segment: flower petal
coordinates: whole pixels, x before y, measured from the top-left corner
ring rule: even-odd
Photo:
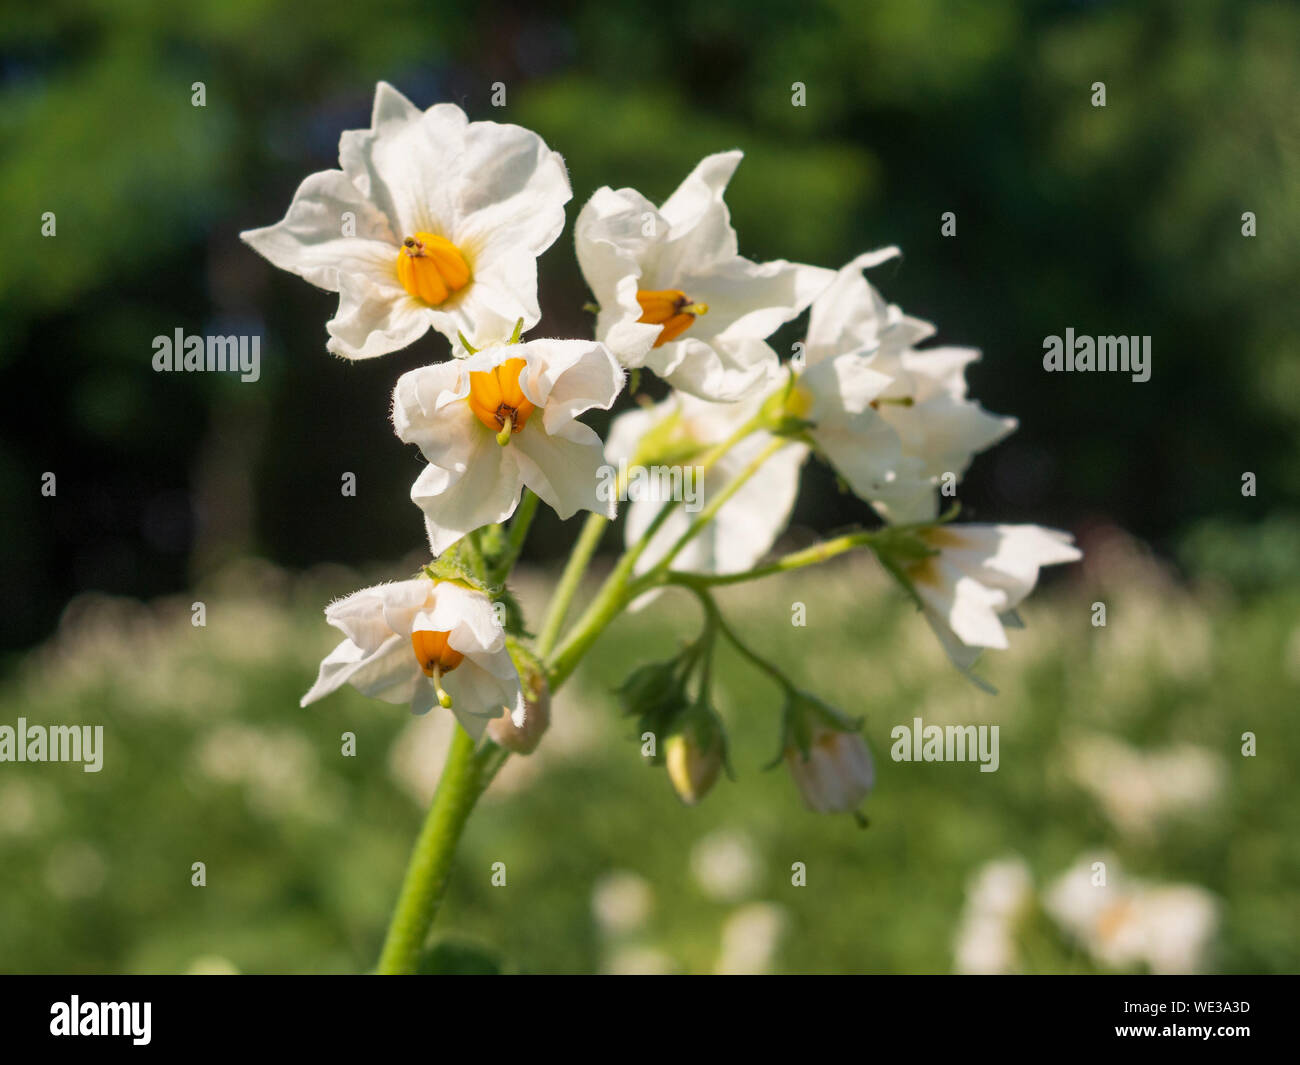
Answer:
[[[545,423],[533,418],[511,441],[506,450],[514,450],[519,473],[524,483],[564,520],[581,509],[614,517],[616,506],[614,499],[602,500],[598,496],[599,471],[604,463],[603,446],[598,435],[580,422],[571,421],[554,436],[548,432]]]
[[[430,327],[429,311],[399,288],[394,275],[392,283],[358,273],[339,273],[340,300],[337,314],[326,325],[330,338],[327,343],[328,350],[349,359],[371,358],[405,348],[421,337]]]
[[[331,170],[311,174],[299,186],[284,218],[274,225],[242,232],[241,238],[277,267],[296,274],[324,289],[337,292],[339,270],[367,273],[369,264],[386,258],[391,264],[395,259],[400,238],[395,237],[385,216],[369,202],[341,171]],[[353,235],[344,235],[345,218],[350,214],[354,228]]]
[[[446,179],[456,172],[468,124],[464,111],[452,104],[438,104],[422,113],[390,84],[381,82],[377,85],[370,130],[345,131],[340,138],[339,158],[343,170],[355,186],[383,211],[398,239],[420,230],[450,237],[457,219],[457,183]]]
[[[458,474],[464,473],[481,427],[465,399],[470,391],[469,360],[451,360],[410,371],[399,378],[393,393],[392,418],[396,434],[403,442],[416,444],[429,463]]]
[[[508,351],[514,358],[523,355],[527,360],[527,365],[519,380],[525,396],[542,410],[543,421],[548,434],[557,435],[579,415],[592,408],[607,409],[612,406],[622,387],[623,371],[604,345],[593,341],[573,340],[537,340]]]
[[[349,640],[341,642],[321,663],[317,681],[299,703],[305,706],[330,694],[347,682],[363,694],[393,703],[409,701],[417,679],[422,676],[418,664],[410,650],[409,640],[395,634],[369,654]]]
[[[502,449],[487,429],[479,425],[469,438],[471,442],[462,472],[453,472],[434,465],[428,465],[412,487],[411,497],[424,513],[431,550],[436,557],[466,534],[484,526],[503,521],[513,513],[519,498],[522,481],[514,455],[508,453],[513,445]]]

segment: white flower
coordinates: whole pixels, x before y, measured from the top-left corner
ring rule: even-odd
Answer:
[[[536,258],[559,237],[571,191],[563,161],[535,133],[514,125],[469,121],[459,107],[442,103],[422,112],[389,84],[377,85],[370,129],[343,132],[339,152],[341,169],[318,172],[302,181],[282,222],[240,236],[274,264],[340,296],[338,313],[327,325],[329,350],[351,359],[368,358],[407,347],[432,327],[454,342],[459,331],[472,338],[486,313],[530,327],[540,318],[536,292]]]
[[[714,972],[719,975],[764,975],[773,971],[782,939],[791,925],[789,914],[783,907],[771,902],[752,902],[739,907],[728,916],[721,929],[721,945]]]
[[[1222,795],[1227,772],[1222,756],[1210,749],[1185,743],[1147,750],[1138,749],[1119,738],[1096,733],[1072,737],[1067,745],[1069,775],[1083,788],[1090,793],[1120,831],[1141,837],[1150,837],[1162,822],[1177,815],[1200,816]]]
[[[583,208],[574,227],[580,268],[600,306],[595,331],[625,367],[647,367],[676,387],[707,400],[733,400],[762,385],[779,363],[776,355],[764,340],[783,323],[797,316],[834,277],[833,271],[780,260],[759,264],[741,257],[723,193],[743,154],[735,151],[706,156],[659,209],[634,189],[599,188]]]
[[[826,357],[796,370],[794,381],[778,385],[776,390],[791,389],[784,402],[784,413],[810,423],[806,432],[820,456],[830,463],[858,497],[872,501],[896,489],[901,470],[914,469],[909,484],[917,479],[913,460],[904,460],[898,435],[890,424],[876,411],[876,400],[891,384],[891,379],[871,368],[867,358],[855,352]]]
[[[852,432],[836,451],[828,441],[826,454],[857,494],[871,502],[886,520],[897,523],[933,520],[938,511],[937,481],[946,473],[961,478],[974,456],[1015,430],[1016,420],[992,415],[966,397],[965,366],[979,358],[977,350],[951,347],[916,350],[914,346],[935,334],[932,324],[905,315],[897,306],[887,304],[861,273],[898,253],[894,247],[861,255],[839,271],[833,283],[813,302],[804,354],[809,370],[828,361],[844,363],[844,356],[857,356],[868,369],[884,377],[887,383],[869,397],[870,413],[853,411]],[[882,444],[881,422],[898,438],[895,446]],[[866,450],[855,453],[848,440],[856,436]]]
[[[1016,972],[1021,967],[1016,938],[1018,926],[1033,901],[1032,876],[1025,862],[1016,856],[987,863],[978,870],[968,883],[965,906],[954,943],[955,967],[959,974],[1002,974]]]
[[[304,707],[349,683],[363,694],[392,703],[409,703],[413,713],[424,714],[437,704],[451,709],[468,733],[477,741],[490,719],[507,710],[519,726],[525,722],[525,707],[518,676],[505,643],[505,634],[487,596],[456,583],[419,578],[369,587],[331,604],[325,611],[327,621],[347,636],[322,662],[317,681],[300,702]]]
[[[1087,855],[1058,879],[1046,896],[1045,908],[1064,930],[1105,967],[1125,969],[1144,963],[1155,974],[1190,974],[1203,970],[1218,923],[1219,904],[1215,896],[1199,886],[1188,884],[1157,885],[1126,878],[1113,858],[1105,856],[1106,880],[1101,884],[1093,868],[1095,859]]]
[[[946,524],[918,530],[917,537],[938,553],[901,565],[922,603],[925,616],[954,663],[965,672],[972,667],[982,648],[1005,649],[1008,645],[1004,624],[1021,627],[1013,611],[1035,587],[1041,566],[1075,561],[1082,557],[1069,534],[1033,525]]]
[[[757,563],[769,550],[786,525],[797,494],[800,468],[808,453],[807,445],[792,443],[771,455],[676,557],[671,568],[682,571],[725,574],[743,571]],[[625,536],[629,546],[639,541],[669,498],[666,491],[655,491],[656,486],[680,486],[685,500],[667,518],[636,562],[636,573],[643,573],[662,560],[703,507],[773,441],[772,434],[758,430],[735,445],[700,479],[689,458],[680,464],[680,482],[671,475],[649,479],[640,494],[629,488],[630,504],[626,511]],[[639,462],[638,447],[649,432],[667,432],[669,448],[695,449],[695,460],[711,447],[724,441],[757,413],[762,397],[731,403],[712,403],[684,393],[674,393],[656,406],[620,413],[611,427],[605,452],[610,465]],[[647,471],[668,471],[668,467],[650,466]]]
[[[591,408],[609,408],[621,388],[623,372],[603,345],[589,340],[536,340],[521,344],[493,346],[473,355],[407,372],[398,381],[393,396],[393,421],[399,438],[418,445],[429,465],[411,488],[412,499],[422,508],[432,551],[436,556],[467,533],[511,516],[525,484],[564,519],[583,508],[613,517],[614,501],[597,498],[598,472],[604,460],[599,435],[575,418]]]
[[[591,900],[591,908],[597,924],[605,932],[614,936],[628,935],[642,929],[650,918],[654,904],[654,890],[650,882],[636,873],[625,871],[614,871],[602,875],[593,888]]]
[[[796,743],[789,743],[784,752],[787,765],[807,807],[817,813],[841,813],[854,811],[869,794],[874,784],[874,767],[868,746],[860,733],[826,726],[816,726],[810,735],[806,757]]]

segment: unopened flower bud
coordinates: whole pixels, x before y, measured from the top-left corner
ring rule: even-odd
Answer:
[[[689,728],[670,735],[665,745],[665,761],[670,781],[679,798],[687,805],[696,805],[714,786],[724,763],[724,740],[717,730]]]

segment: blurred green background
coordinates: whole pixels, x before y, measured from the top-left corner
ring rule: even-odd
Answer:
[[[370,363],[345,364],[323,350],[335,298],[259,260],[236,234],[279,219],[303,175],[335,165],[339,131],[366,125],[375,80],[388,79],[421,106],[451,99],[475,117],[530,125],[568,159],[577,208],[598,185],[632,185],[660,200],[705,152],[740,146],[747,154],[728,195],[744,254],[839,265],[861,250],[897,242],[906,259],[872,275],[890,299],[939,325],[939,341],[982,348],[971,390],[991,410],[1020,417],[1020,432],[975,464],[961,491],[969,518],[1049,523],[1076,531],[1091,561],[1060,576],[986,674],[1003,692],[991,700],[944,672],[925,626],[858,569],[737,594],[757,644],[787,648],[810,685],[864,714],[881,769],[870,829],[803,814],[782,771],[757,772],[775,748],[775,697],[737,662],[725,674],[742,778],[685,812],[637,755],[608,690],[645,651],[690,635],[668,602],[615,631],[556,709],[580,738],[553,741],[475,820],[445,917],[470,943],[444,963],[522,968],[715,968],[733,917],[741,942],[773,937],[772,967],[799,970],[949,970],[967,881],[984,861],[1019,853],[1042,888],[1084,852],[1107,848],[1148,881],[1198,883],[1221,901],[1211,968],[1285,971],[1300,967],[1296,698],[1300,680],[1300,335],[1299,8],[1296,4],[1194,0],[1143,3],[747,2],[624,4],[322,4],[148,2],[10,5],[0,28],[0,409],[1,720],[105,721],[110,749],[105,772],[0,764],[0,970],[358,969],[371,963],[420,811],[391,751],[419,747],[399,711],[345,693],[306,714],[295,706],[330,638],[318,612],[329,598],[408,570],[422,532],[407,492],[419,466],[383,418],[397,374],[445,354],[440,339]],[[1216,765],[1206,803],[1153,819],[1115,813],[1128,792],[1069,765],[1100,735],[1148,758],[1188,743]],[[932,719],[1004,721],[1003,769],[889,763],[889,728],[918,712]],[[175,330],[263,335],[262,378],[257,384],[151,372],[152,337]],[[1075,331],[1153,335],[1152,379],[1043,373],[1042,337]],[[542,334],[583,335],[585,295],[567,231],[541,261]],[[808,470],[790,542],[868,516],[819,469]],[[551,518],[535,528],[522,578],[536,602],[573,532]],[[727,893],[692,871],[712,846],[756,871]],[[1087,968],[1088,953],[1044,934],[1027,968]],[[473,870],[507,860],[511,886],[492,890]],[[812,603],[810,628],[787,630],[791,599]],[[1090,603],[1108,595],[1109,628],[1088,626]],[[809,889],[789,888],[790,862],[809,862]],[[356,760],[337,757],[344,728],[362,738]],[[208,861],[211,888],[188,887],[193,860]],[[208,629],[189,626],[188,603],[209,602]],[[1245,730],[1261,737],[1256,759],[1238,753]],[[957,212],[957,238],[940,236],[942,212]],[[507,108],[489,106],[493,82],[506,84]],[[41,237],[43,212],[56,212],[58,237]],[[45,470],[58,474],[56,498],[38,491]],[[343,472],[357,474],[357,498],[340,495]],[[791,83],[806,84],[807,107],[791,107]],[[1245,471],[1258,475],[1258,496],[1240,495]],[[1259,235],[1242,236],[1242,212],[1255,212]],[[1090,106],[1095,81],[1106,82],[1107,107]]]

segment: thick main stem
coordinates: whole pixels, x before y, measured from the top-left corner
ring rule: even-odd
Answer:
[[[421,949],[445,892],[456,845],[481,790],[480,783],[482,765],[476,756],[474,742],[461,726],[457,725],[433,802],[416,842],[376,970],[381,975],[411,974],[415,972]]]
[[[444,894],[457,844],[476,802],[505,758],[490,744],[477,754],[468,733],[457,727],[429,814],[417,839],[376,971],[380,974],[414,973],[426,938]],[[635,564],[675,507],[675,501],[666,502],[639,541],[625,553],[550,664],[547,680],[552,693],[559,689],[596,638],[629,602],[629,588]],[[550,658],[573,600],[610,519],[594,513],[588,517],[549,606],[536,646],[542,659]],[[536,507],[536,497],[525,498],[511,528],[503,562],[494,578],[504,580],[521,549]],[[706,473],[729,449],[759,426],[757,418],[714,447],[703,458],[700,469]],[[673,556],[704,524],[698,520],[675,546]],[[707,513],[706,521],[739,485],[733,482]],[[759,465],[761,459],[750,464],[737,479],[743,483]],[[765,459],[779,442],[762,453]]]

